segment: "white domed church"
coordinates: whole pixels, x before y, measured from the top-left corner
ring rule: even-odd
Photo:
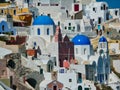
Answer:
[[[32,25],[30,31],[29,39],[27,40],[27,44],[26,48],[29,49],[33,49],[34,48],[35,49],[40,48],[41,52],[45,54],[47,52],[46,48],[50,42],[52,42],[55,32],[55,25],[53,20],[48,16],[42,15],[43,16],[39,16],[35,19],[34,20]]]
[[[39,16],[35,19],[31,28],[30,35],[33,36],[39,36],[50,42],[51,40],[51,38],[50,37],[54,35],[55,31],[55,25],[53,20],[48,16],[42,15],[44,16]]]
[[[26,49],[28,50],[30,49],[37,50],[37,54],[44,56],[46,55],[46,56],[50,54],[51,57],[55,57],[56,59],[56,63],[59,68],[60,65],[60,67],[64,66],[62,64],[64,60],[59,60],[61,59],[59,58],[64,56],[68,58],[68,62],[71,60],[69,60],[72,56],[73,57],[77,60],[79,65],[85,64],[86,66],[86,78],[90,80],[95,80],[101,83],[107,83],[109,78],[110,70],[110,62],[108,50],[108,44],[107,39],[103,36],[99,39],[98,44],[98,49],[96,53],[94,53],[93,47],[90,40],[88,36],[77,34],[72,40],[72,42],[68,40],[68,38],[64,40],[62,40],[62,36],[59,30],[58,30],[56,38],[60,40],[57,40],[57,42],[54,42],[53,39],[55,39],[55,29],[56,27],[54,22],[49,16],[41,15],[43,16],[39,16],[33,21],[33,25],[31,26],[30,33],[29,37],[26,43]],[[58,55],[61,54],[62,56]],[[61,50],[60,48],[61,46]],[[63,52],[64,50],[64,54]]]
[[[94,52],[90,40],[87,36],[83,35],[79,35],[79,34],[75,36],[72,40],[72,41],[74,44],[74,49],[75,57],[78,61],[79,64],[85,64],[86,66],[86,78],[90,80],[95,80],[101,83],[107,83],[109,79],[110,69],[110,61],[108,48],[108,44],[107,39],[103,36],[101,36],[98,42],[98,47],[97,52]]]

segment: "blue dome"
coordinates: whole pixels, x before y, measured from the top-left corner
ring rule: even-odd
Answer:
[[[72,40],[72,41],[74,44],[75,45],[90,45],[91,44],[90,41],[89,37],[88,37],[84,35],[79,35],[79,34],[75,36]]]
[[[103,35],[99,40],[99,42],[107,42],[107,40]]]
[[[34,19],[33,25],[55,25],[53,20],[48,16],[42,15],[44,16],[38,16],[38,17]]]

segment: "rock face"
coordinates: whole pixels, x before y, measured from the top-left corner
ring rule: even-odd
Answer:
[[[34,88],[36,89],[34,90],[39,90],[39,84],[45,79],[43,74],[41,74],[38,72],[35,71],[31,73],[26,76],[26,78],[29,84]],[[34,81],[30,83],[29,82],[29,81]],[[34,82],[34,83],[33,84],[33,82]]]

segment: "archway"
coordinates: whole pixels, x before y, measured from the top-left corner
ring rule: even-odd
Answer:
[[[57,90],[57,86],[55,86],[57,85],[53,86],[53,90]]]
[[[8,67],[13,68],[11,69],[15,69],[16,65],[14,61],[13,60],[9,60],[7,66]]]
[[[36,87],[37,81],[35,79],[31,78],[30,78],[26,80],[34,89]]]
[[[50,59],[50,61],[48,61],[47,66],[47,71],[50,72],[53,70],[53,63]]]
[[[78,86],[78,90],[82,90],[82,86]]]

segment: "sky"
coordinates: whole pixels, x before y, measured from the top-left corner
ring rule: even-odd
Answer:
[[[120,0],[95,0],[99,2],[100,1],[104,1],[108,3],[110,9],[111,8],[120,8]]]

